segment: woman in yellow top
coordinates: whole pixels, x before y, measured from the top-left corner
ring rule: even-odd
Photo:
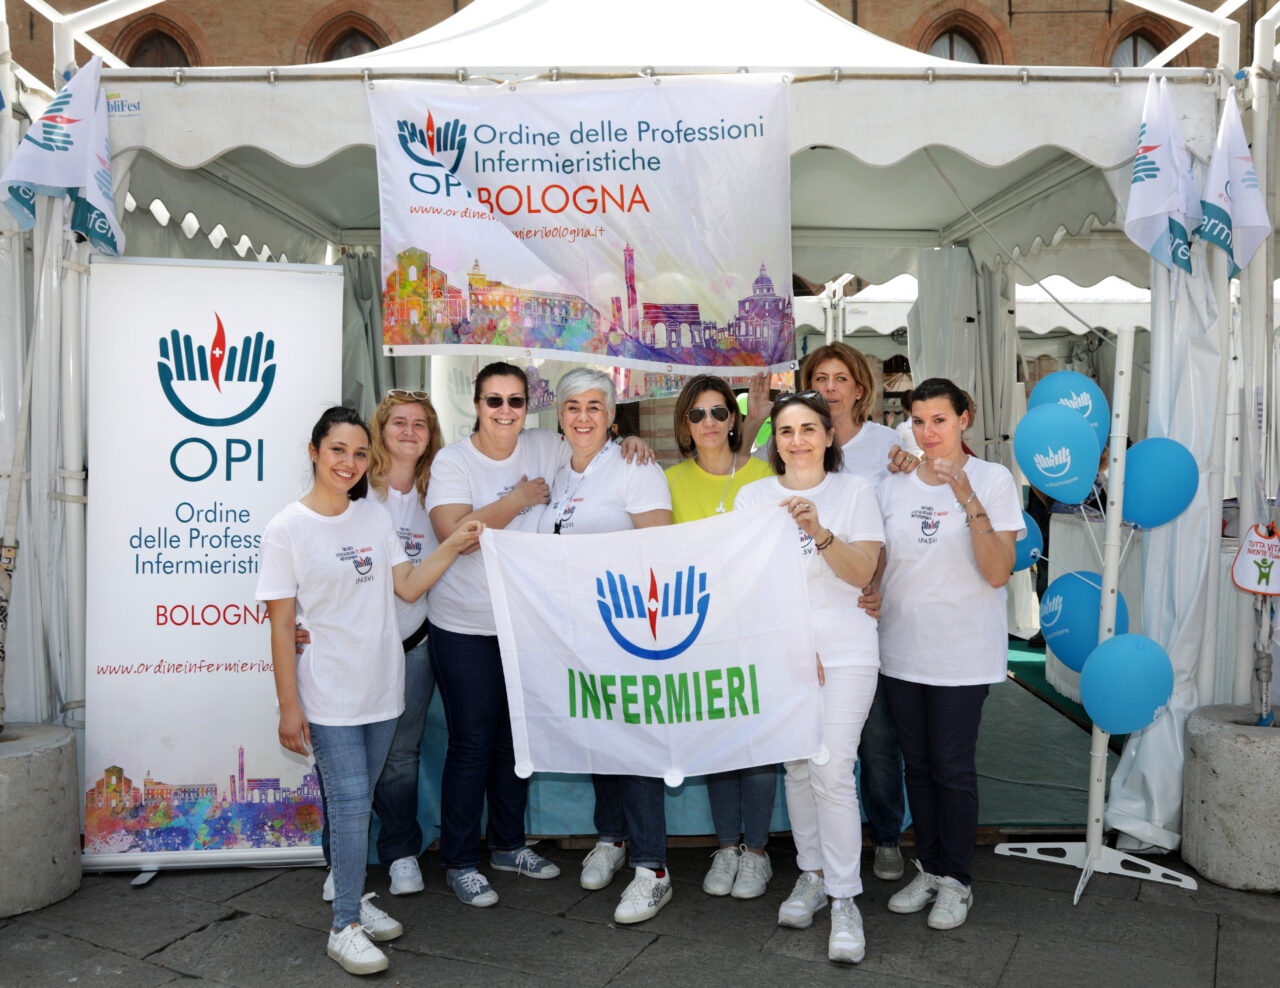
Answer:
[[[773,475],[767,462],[750,456],[750,437],[756,434],[768,410],[768,376],[760,375],[751,381],[746,428],[732,390],[723,379],[702,374],[688,381],[676,402],[674,432],[679,448],[686,459],[666,470],[675,524],[732,511],[737,492],[746,484]],[[772,764],[706,776],[712,815],[719,846],[702,886],[710,895],[752,898],[762,895],[772,874],[766,846],[776,793],[777,767]]]

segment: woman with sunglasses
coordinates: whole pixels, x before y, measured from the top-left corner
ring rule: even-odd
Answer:
[[[865,478],[840,472],[842,457],[828,405],[816,391],[779,396],[772,409],[773,439],[769,459],[778,476],[747,485],[736,498],[736,508],[783,504],[797,524],[813,625],[818,677],[823,703],[823,743],[830,757],[823,765],[809,759],[786,762],[784,786],[801,877],[779,911],[779,926],[809,928],[815,913],[832,901],[829,959],[855,964],[865,957],[865,935],[854,897],[861,893],[861,820],[853,770],[861,733],[876,690],[879,663],[875,619],[858,605],[859,589],[869,583],[876,569],[884,537],[874,489]]]
[[[674,436],[684,460],[666,470],[675,523],[692,521],[733,510],[737,494],[745,485],[773,475],[767,463],[750,455],[750,442],[768,411],[768,377],[762,374],[752,379],[748,399],[749,418],[746,428],[733,392],[722,378],[704,374],[693,378],[684,387],[675,404]],[[762,896],[773,873],[766,848],[776,794],[777,766],[772,764],[707,775],[707,789],[718,846],[701,888],[708,894],[746,899]]]
[[[917,458],[901,451],[897,431],[869,420],[875,397],[874,375],[864,355],[841,341],[818,347],[807,356],[800,368],[800,386],[818,391],[828,403],[843,459],[842,472],[865,477],[877,490],[890,471],[909,472],[916,467]],[[861,797],[874,847],[873,874],[884,881],[900,880],[905,869],[899,846],[904,820],[903,769],[902,757],[889,707],[878,690],[862,736],[858,754]],[[879,588],[873,585],[865,589],[877,616],[879,611]]]
[[[981,712],[990,684],[1005,680],[1008,654],[1005,590],[1015,559],[1015,542],[1024,529],[1019,492],[1008,469],[964,453],[962,436],[971,419],[967,395],[948,379],[926,379],[913,390],[911,410],[914,434],[926,457],[915,474],[891,476],[879,489],[887,539],[883,618],[880,625],[881,679],[905,757],[907,793],[915,828],[918,873],[888,904],[892,912],[914,914],[932,903],[927,925],[943,931],[963,925],[972,902],[970,864],[976,842],[978,807],[975,751]]]
[[[480,821],[487,802],[488,822],[487,844],[492,868],[540,879],[557,878],[561,869],[524,845],[527,782],[516,776],[506,690],[494,617],[481,554],[463,556],[428,597],[429,652],[449,731],[441,794],[441,861],[449,886],[466,905],[492,907],[499,899],[479,869]],[[474,386],[475,426],[472,435],[443,448],[433,462],[426,506],[436,536],[443,541],[472,519],[494,528],[536,531],[543,507],[550,501],[550,483],[572,454],[572,447],[549,430],[524,429],[528,386],[522,369],[497,361],[480,370]],[[651,459],[651,450],[638,440],[628,439],[623,451]]]
[[[552,479],[550,504],[543,512],[537,529],[545,534],[574,535],[619,531],[672,524],[671,499],[662,470],[655,464],[627,463],[610,436],[617,398],[612,380],[601,371],[583,368],[567,372],[556,387],[557,416],[572,456]],[[665,785],[661,778],[597,774],[592,776],[595,799],[594,818],[598,840],[583,862],[579,884],[591,891],[607,887],[627,856],[635,873],[614,912],[614,921],[626,925],[649,919],[671,900],[672,880],[666,865]]]
[[[475,549],[483,525],[475,521],[459,527],[415,568],[408,559],[386,511],[366,497],[371,442],[367,426],[351,408],[329,408],[314,425],[308,449],[315,477],[310,492],[275,515],[263,534],[257,598],[265,601],[271,624],[271,647],[279,706],[278,738],[284,747],[306,758],[310,746],[325,780],[324,809],[330,832],[335,893],[327,953],[351,974],[367,974],[387,968],[387,957],[368,940],[391,940],[402,934],[402,925],[371,904],[363,891],[372,795],[404,706],[404,659],[393,600],[417,601],[461,552]],[[301,656],[295,654],[295,620],[305,613],[312,640]]]

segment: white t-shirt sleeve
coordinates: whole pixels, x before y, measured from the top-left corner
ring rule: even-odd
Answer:
[[[259,600],[272,600],[296,598],[298,591],[298,583],[295,571],[290,535],[287,528],[277,515],[268,525],[264,533],[260,550],[260,570],[255,596]]]
[[[1022,503],[1012,476],[1008,470],[998,464],[987,464],[989,476],[987,483],[989,492],[979,496],[984,508],[988,515],[993,529],[997,531],[1012,531],[1017,533],[1019,538],[1025,536],[1025,522],[1022,512]]]
[[[661,467],[654,463],[644,465],[634,463],[626,465],[627,472],[626,483],[626,511],[632,515],[655,510],[671,510],[672,505],[669,486],[664,472]]]
[[[381,532],[391,569],[402,563],[411,561],[404,550],[403,542],[398,537],[386,504],[374,498],[369,498],[370,504],[377,508],[376,515],[379,521]]]
[[[465,452],[454,444],[441,450],[432,462],[425,509],[429,512],[437,506],[461,504],[474,506],[471,481],[464,458]],[[459,443],[471,441],[463,438]]]
[[[885,538],[882,514],[876,491],[869,483],[859,478],[858,488],[854,495],[849,521],[852,533],[844,540],[848,542],[869,541],[883,543]]]

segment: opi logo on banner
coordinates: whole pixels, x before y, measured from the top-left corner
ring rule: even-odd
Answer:
[[[629,584],[623,575],[607,571],[604,578],[596,578],[597,604],[603,623],[615,642],[628,653],[646,660],[666,660],[680,655],[695,642],[705,623],[710,601],[705,572],[699,572],[692,565],[676,572],[674,578],[659,586],[654,571],[650,569],[647,591],[639,584]]]
[[[1137,151],[1132,174],[1131,185],[1136,185],[1142,182],[1158,179],[1160,172],[1160,165],[1153,156],[1153,152],[1157,151],[1162,145],[1148,145],[1143,143],[1147,127],[1145,122],[1140,125]]]
[[[49,103],[44,114],[39,117],[23,137],[23,141],[29,141],[44,150],[51,152],[67,152],[74,146],[74,138],[69,127],[80,122],[80,118],[71,118],[62,113],[72,101],[72,93],[64,91]]]
[[[471,193],[464,190],[456,175],[466,147],[466,125],[455,117],[438,128],[429,109],[425,125],[421,128],[414,122],[402,119],[397,121],[397,135],[401,149],[413,162],[431,171],[410,173],[409,183],[416,191],[429,195],[443,194],[450,197],[455,190],[465,191],[466,198],[471,198]],[[435,159],[437,154],[443,155],[454,154],[452,165],[446,166],[443,161]]]
[[[1055,451],[1051,448],[1047,448],[1047,452],[1043,454],[1038,453],[1034,454],[1033,459],[1037,467],[1043,472],[1046,477],[1054,478],[1064,476],[1071,468],[1071,457],[1069,448],[1064,446]]]
[[[241,424],[261,410],[272,392],[276,376],[275,343],[260,331],[229,346],[221,317],[214,313],[216,330],[208,346],[196,343],[190,333],[182,334],[176,329],[159,339],[158,380],[169,405],[185,419],[200,426],[220,428]],[[177,477],[196,483],[210,477],[219,467],[220,460],[225,466],[225,480],[232,481],[235,464],[256,464],[256,480],[263,481],[263,440],[225,437],[221,454],[214,444],[199,436],[182,439],[171,452],[170,465]]]

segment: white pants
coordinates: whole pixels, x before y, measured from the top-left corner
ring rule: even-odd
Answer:
[[[810,759],[785,762],[785,791],[793,838],[797,848],[797,865],[804,871],[824,871],[826,894],[840,899],[861,894],[860,860],[863,847],[861,817],[853,772],[861,733],[877,688],[878,668],[859,666],[826,669],[823,689],[823,741],[830,755],[826,765],[815,765]]]

